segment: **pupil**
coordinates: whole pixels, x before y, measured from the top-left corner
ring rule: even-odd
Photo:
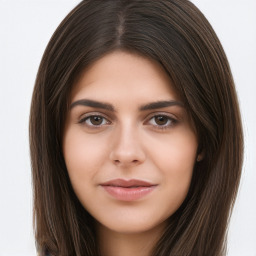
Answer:
[[[91,118],[91,123],[94,125],[100,125],[102,122],[102,117],[96,116],[92,117]]]
[[[167,118],[163,116],[157,116],[156,119],[156,123],[159,125],[165,125],[167,122]]]

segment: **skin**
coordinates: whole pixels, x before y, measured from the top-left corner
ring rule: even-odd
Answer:
[[[152,248],[163,231],[167,218],[177,210],[186,197],[190,184],[194,166],[197,156],[198,141],[190,119],[180,99],[173,89],[170,79],[159,64],[141,56],[125,52],[117,51],[106,55],[97,61],[84,72],[73,88],[71,96],[71,106],[67,117],[63,140],[63,152],[71,183],[78,198],[84,207],[96,220],[102,254],[111,256],[120,255],[149,255]],[[149,182],[157,185],[152,192],[138,200],[125,202],[112,197],[99,185],[105,182],[116,178],[127,179],[137,179]],[[100,108],[96,106],[83,105],[80,101],[85,99],[110,104],[113,109]],[[149,109],[141,107],[160,101],[175,101],[174,105]]]

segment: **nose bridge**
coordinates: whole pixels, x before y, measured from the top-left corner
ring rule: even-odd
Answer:
[[[143,151],[142,145],[141,143],[141,139],[139,135],[139,128],[137,125],[133,125],[131,121],[126,121],[118,126],[116,132],[115,130],[113,141],[112,148],[110,156],[111,160],[116,164],[123,165],[138,164],[144,161],[145,159],[145,154]]]

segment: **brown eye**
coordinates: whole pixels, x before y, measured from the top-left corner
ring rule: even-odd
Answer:
[[[151,119],[147,122],[156,129],[160,129],[161,130],[170,128],[174,127],[177,123],[178,121],[174,118],[168,115],[164,115],[160,114],[159,115],[155,115],[151,117]]]
[[[86,117],[81,119],[79,122],[79,123],[87,126],[88,127],[94,128],[95,126],[95,128],[100,127],[102,126],[110,123],[105,117],[98,115],[90,115]]]
[[[155,123],[158,125],[162,126],[167,124],[170,120],[170,118],[166,116],[158,116],[154,117],[155,119]]]
[[[103,122],[104,118],[100,116],[92,116],[88,118],[91,124],[97,126],[101,125]]]

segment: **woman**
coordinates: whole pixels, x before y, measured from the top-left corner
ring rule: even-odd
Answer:
[[[218,39],[207,20],[190,1],[172,0],[151,1],[147,0],[108,0],[102,1],[88,0],[80,3],[63,21],[57,29],[47,47],[39,69],[32,100],[30,123],[30,139],[34,192],[34,222],[38,251],[40,255],[163,255],[225,255],[225,241],[228,222],[237,191],[241,172],[243,147],[242,132],[239,110],[232,75],[224,52]]]

